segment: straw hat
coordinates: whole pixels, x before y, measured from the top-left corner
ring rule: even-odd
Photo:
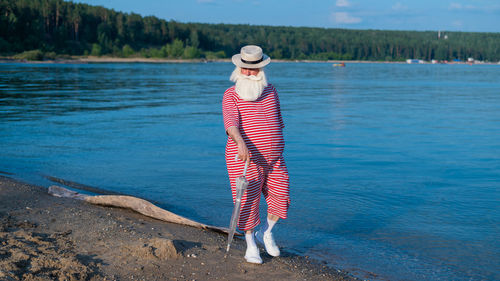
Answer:
[[[271,60],[270,57],[263,53],[262,49],[258,46],[254,45],[248,45],[241,48],[240,54],[235,54],[232,58],[232,62],[237,66],[243,68],[261,68],[269,64]]]

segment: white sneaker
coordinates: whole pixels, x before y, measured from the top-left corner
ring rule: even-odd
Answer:
[[[246,253],[244,257],[247,262],[257,264],[262,264],[262,260],[260,256],[259,251],[257,247],[247,247]]]
[[[265,233],[260,230],[258,231],[257,231],[255,235],[257,240],[259,243],[264,245],[267,253],[272,256],[275,257],[280,256],[280,251],[274,240],[272,233]]]

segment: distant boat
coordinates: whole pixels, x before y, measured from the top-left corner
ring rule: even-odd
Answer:
[[[409,64],[421,64],[425,62],[423,60],[413,59],[408,59],[405,61]]]
[[[332,65],[335,67],[345,67],[345,63],[343,62],[339,63],[336,63]]]

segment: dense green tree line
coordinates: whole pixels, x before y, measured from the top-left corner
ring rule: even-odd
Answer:
[[[101,7],[56,0],[0,0],[0,55],[11,55],[27,51],[30,56],[51,58],[60,54],[77,55],[110,55],[124,57],[135,56],[165,58],[222,58],[237,52],[243,44],[260,44],[270,56],[277,59],[350,60],[402,60],[410,58],[429,60],[434,59],[440,60],[465,59],[472,57],[479,60],[500,61],[500,33],[480,33],[446,32],[448,39],[439,38],[435,32],[328,29],[320,28],[261,26],[217,24],[183,23],[163,20],[152,16],[145,17],[132,13],[123,13]]]

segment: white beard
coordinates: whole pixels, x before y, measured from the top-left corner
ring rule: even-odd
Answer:
[[[258,99],[262,95],[264,88],[268,85],[265,73],[262,68],[256,76],[252,75],[248,76],[241,74],[241,68],[237,66],[231,75],[230,78],[231,81],[235,82],[235,91],[243,100],[248,101],[254,101]]]

